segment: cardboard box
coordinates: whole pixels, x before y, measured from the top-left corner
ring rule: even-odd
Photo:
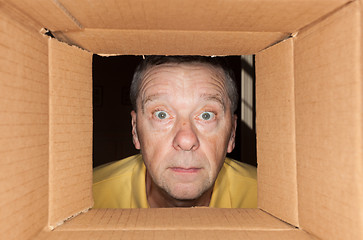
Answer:
[[[164,0],[118,1],[28,0],[1,1],[0,6],[0,233],[0,239],[264,239],[363,239],[363,188],[362,15],[361,2],[344,0],[282,0],[266,1],[248,0],[214,1],[200,0],[168,1]],[[141,209],[89,210],[92,206],[92,54],[192,54],[209,55],[256,54],[257,143],[259,194],[259,209],[216,209],[202,208],[180,209]],[[44,28],[49,29],[56,39],[48,37],[39,31]]]

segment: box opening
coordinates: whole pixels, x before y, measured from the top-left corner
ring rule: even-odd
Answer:
[[[129,91],[134,71],[137,66],[142,60],[143,56],[124,55],[104,57],[97,55],[93,55],[93,167],[122,159],[138,153],[139,151],[135,149],[132,142],[131,129],[131,118],[130,113],[132,109],[131,103],[129,97]],[[255,113],[255,76],[254,55],[246,55],[244,56],[229,56],[225,57],[234,73],[239,94],[240,101],[236,113],[238,116],[238,122],[236,134],[236,146],[232,153],[226,156],[257,167],[256,150]]]

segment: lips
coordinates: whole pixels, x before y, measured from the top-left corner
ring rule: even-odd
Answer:
[[[190,168],[176,167],[171,167],[173,168],[169,168],[173,171],[177,173],[184,173],[188,174],[195,173],[199,172],[201,169],[202,168],[193,168],[195,167]]]

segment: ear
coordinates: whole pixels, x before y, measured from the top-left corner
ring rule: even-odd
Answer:
[[[135,147],[135,148],[139,150],[140,148],[140,144],[137,132],[137,114],[134,110],[132,111],[131,112],[131,117],[132,131],[133,143]]]
[[[235,113],[234,116],[232,118],[232,124],[231,133],[227,148],[227,153],[228,153],[232,152],[235,146],[235,141],[237,122],[237,116]]]

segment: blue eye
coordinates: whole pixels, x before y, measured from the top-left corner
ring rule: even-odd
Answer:
[[[169,118],[169,114],[167,112],[163,111],[156,111],[154,114],[157,118],[162,120],[168,118]]]
[[[210,112],[204,112],[200,114],[199,117],[201,119],[206,121],[214,119],[215,115],[214,113]]]

